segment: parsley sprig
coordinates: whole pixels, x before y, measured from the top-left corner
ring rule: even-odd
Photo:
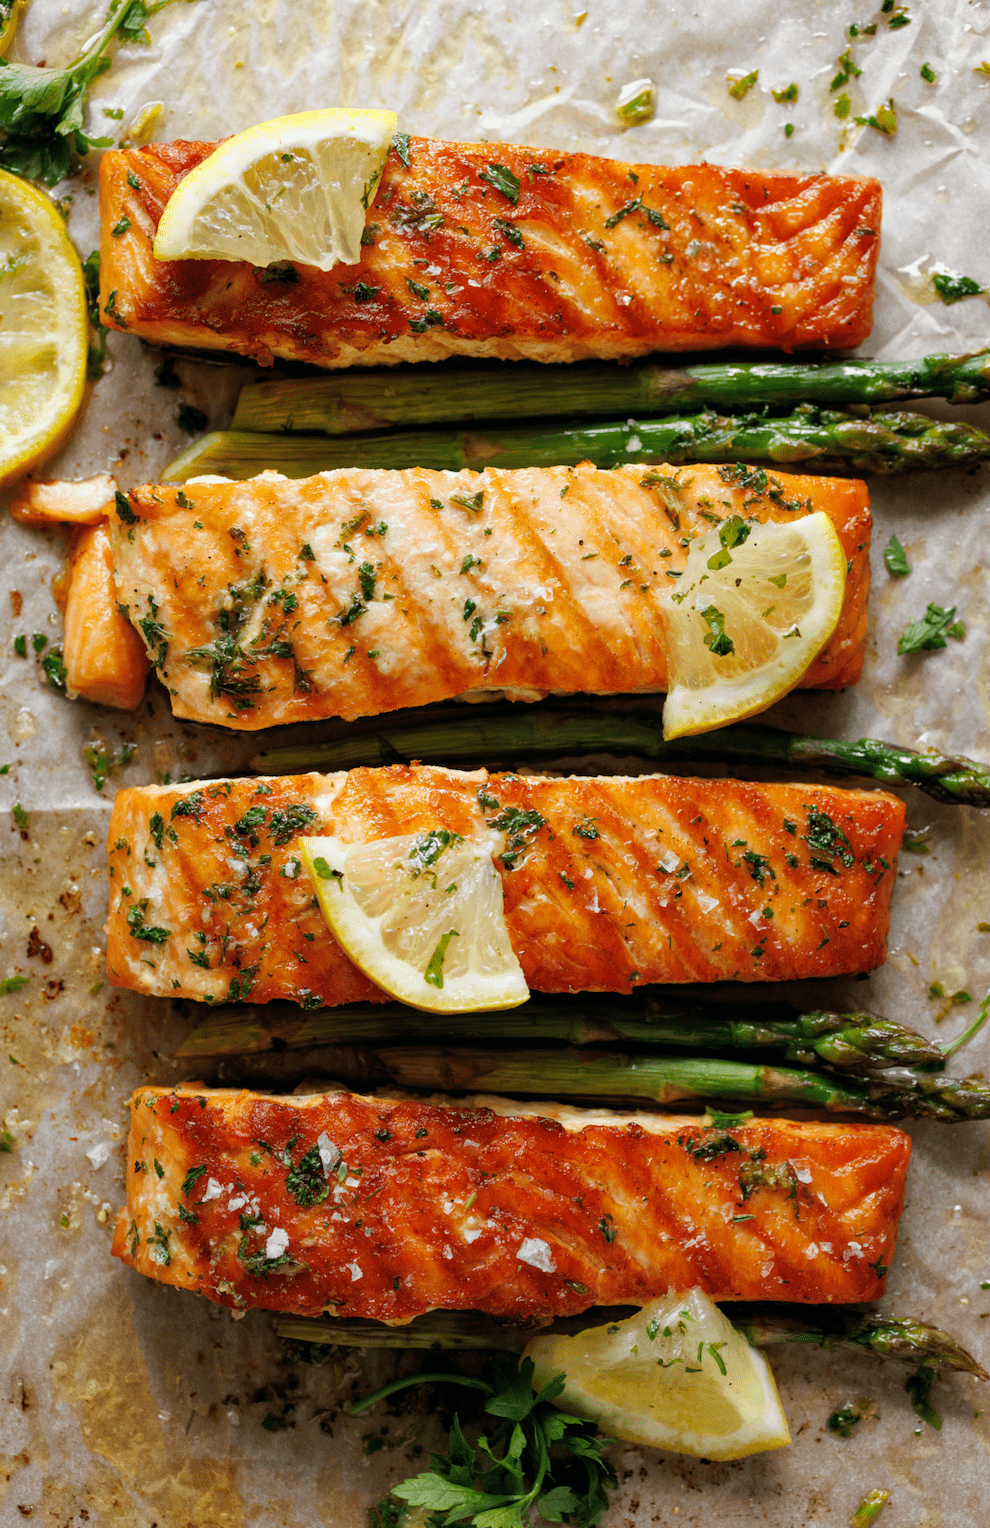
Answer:
[[[406,1385],[434,1382],[457,1383],[488,1393],[483,1412],[500,1420],[490,1436],[482,1434],[473,1448],[464,1437],[459,1418],[453,1416],[447,1455],[431,1454],[431,1470],[401,1482],[369,1515],[373,1528],[402,1524],[407,1514],[395,1501],[426,1509],[430,1526],[456,1522],[480,1528],[529,1528],[533,1510],[547,1522],[570,1521],[579,1528],[595,1528],[609,1504],[605,1488],[617,1485],[615,1472],[601,1454],[609,1440],[597,1437],[593,1424],[558,1410],[550,1402],[564,1390],[565,1374],[559,1373],[534,1395],[532,1359],[524,1359],[519,1365],[507,1355],[496,1362],[492,1383],[457,1374],[419,1374],[389,1384],[349,1408],[354,1416]]]
[[[54,185],[68,174],[73,153],[82,157],[92,149],[111,147],[112,139],[91,137],[84,127],[86,96],[91,83],[112,65],[107,50],[115,35],[128,42],[150,42],[146,29],[147,19],[171,0],[148,3],[144,0],[111,0],[103,27],[86,50],[65,69],[31,66],[0,59],[0,166],[21,176]]]

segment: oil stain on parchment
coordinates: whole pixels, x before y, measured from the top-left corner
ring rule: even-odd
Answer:
[[[160,1423],[144,1359],[128,1313],[105,1304],[90,1322],[58,1349],[52,1367],[53,1393],[74,1412],[87,1448],[94,1457],[93,1470],[105,1508],[109,1506],[109,1494],[117,1497],[122,1509],[113,1524],[147,1524],[154,1520],[160,1528],[243,1528],[245,1513],[236,1478],[239,1465],[216,1454],[200,1460],[185,1453],[179,1464]],[[105,1473],[98,1461],[110,1467]]]

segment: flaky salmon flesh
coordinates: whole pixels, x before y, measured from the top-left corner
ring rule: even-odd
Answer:
[[[145,1088],[133,1094],[126,1166],[127,1202],[118,1217],[112,1252],[147,1276],[239,1309],[257,1306],[307,1316],[366,1317],[401,1323],[431,1309],[474,1310],[513,1320],[547,1320],[601,1305],[640,1304],[697,1285],[715,1300],[866,1301],[882,1296],[902,1208],[911,1141],[893,1126],[754,1119],[730,1130],[703,1128],[699,1120],[641,1113],[631,1116],[487,1098],[458,1103],[365,1097],[346,1092],[282,1097],[192,1088]]]
[[[349,961],[326,927],[298,852],[299,835],[335,835],[348,844],[445,829],[477,843],[494,831],[509,939],[531,989],[541,992],[626,992],[650,983],[787,980],[861,972],[883,963],[905,807],[886,792],[656,776],[637,778],[545,778],[456,771],[430,766],[394,766],[334,773],[118,790],[109,828],[108,974],[112,983],[150,994],[212,1001],[289,999],[310,1008],[381,998],[381,991]]]
[[[820,174],[731,169],[705,164],[676,169],[502,144],[459,144],[410,136],[407,150],[391,149],[365,228],[361,261],[325,272],[306,266],[255,268],[245,262],[155,260],[151,248],[164,207],[181,180],[217,146],[211,143],[179,142],[108,152],[101,162],[101,321],[155,343],[237,352],[269,365],[275,355],[329,367],[437,360],[453,355],[560,362],[723,347],[854,347],[870,335],[882,194],[877,180]]]
[[[352,719],[494,688],[531,701],[551,692],[662,692],[667,686],[667,649],[660,604],[684,568],[691,542],[736,515],[753,522],[785,523],[818,510],[829,515],[848,561],[844,604],[836,630],[799,683],[816,688],[841,688],[860,677],[868,616],[870,515],[866,486],[859,482],[783,474],[745,467],[631,465],[603,472],[586,463],[575,468],[462,471],[339,469],[296,481],[269,472],[243,483],[193,479],[181,488],[149,485],[119,496],[109,522],[118,602],[141,634],[177,716],[247,730],[328,716]]]

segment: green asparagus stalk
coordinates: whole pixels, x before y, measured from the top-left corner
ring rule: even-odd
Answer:
[[[840,1079],[820,1073],[711,1058],[613,1054],[575,1050],[541,1050],[491,1051],[472,1048],[392,1047],[374,1052],[377,1059],[398,1085],[415,1089],[497,1093],[668,1105],[689,1100],[726,1100],[745,1106],[797,1105],[831,1112],[854,1113],[877,1119],[915,1117],[957,1122],[990,1117],[990,1087],[983,1078],[953,1079],[900,1071],[891,1081]]]
[[[832,1307],[792,1307],[770,1308],[740,1303],[724,1306],[726,1316],[759,1348],[798,1343],[810,1344],[829,1350],[842,1346],[858,1347],[913,1366],[946,1367],[985,1380],[990,1377],[975,1359],[945,1331],[910,1317],[900,1318],[876,1312],[861,1313]],[[477,1313],[436,1311],[415,1319],[405,1326],[393,1327],[370,1320],[279,1317],[275,1325],[278,1336],[291,1342],[392,1349],[504,1350],[522,1353],[533,1329],[502,1323]],[[630,1314],[627,1308],[597,1308],[572,1318],[559,1319],[540,1331],[552,1334],[575,1335],[589,1327],[602,1325]]]
[[[415,1042],[434,1044],[452,1039],[486,1043],[550,1040],[577,1045],[628,1043],[706,1051],[759,1050],[779,1053],[785,1061],[805,1066],[823,1064],[836,1071],[872,1078],[891,1068],[917,1067],[942,1071],[946,1058],[938,1045],[892,1021],[864,1012],[796,1011],[784,1005],[761,1005],[758,1019],[670,998],[636,994],[630,997],[585,995],[561,999],[534,995],[523,1007],[505,1012],[458,1015],[425,1012],[396,1003],[351,1005],[306,1012],[294,1006],[260,1008],[241,1006],[212,1010],[185,1038],[175,1054],[188,1060],[330,1046]]]
[[[231,426],[234,431],[344,434],[396,426],[490,419],[504,420],[557,416],[660,415],[712,408],[724,411],[791,408],[805,401],[822,406],[877,404],[938,395],[957,403],[977,403],[990,397],[990,349],[970,355],[934,355],[911,361],[772,361],[734,360],[662,366],[651,359],[626,366],[596,363],[545,365],[517,362],[480,366],[418,365],[367,371],[359,370],[243,387]]]
[[[341,769],[363,764],[407,762],[414,758],[424,762],[513,762],[521,757],[562,758],[590,753],[629,754],[664,763],[690,760],[732,765],[745,764],[815,767],[835,773],[870,776],[885,784],[914,785],[936,800],[985,808],[990,806],[990,766],[979,761],[932,751],[921,753],[876,739],[842,740],[802,735],[752,723],[737,723],[706,734],[664,741],[659,713],[640,712],[576,713],[516,706],[488,711],[473,707],[467,715],[404,727],[387,725],[374,731],[356,732],[330,742],[269,751],[253,757],[250,767],[263,774],[277,774],[313,769]]]
[[[603,469],[630,463],[682,463],[741,461],[835,474],[895,474],[913,470],[975,464],[990,457],[990,435],[970,425],[937,421],[922,415],[898,412],[865,418],[803,405],[787,416],[769,419],[759,415],[724,417],[711,414],[684,415],[629,423],[493,426],[484,431],[443,429],[375,432],[333,437],[227,431],[205,435],[165,469],[163,481],[182,482],[192,476],[214,473],[242,480],[269,468],[296,479],[334,468],[524,468],[575,465],[586,460]]]

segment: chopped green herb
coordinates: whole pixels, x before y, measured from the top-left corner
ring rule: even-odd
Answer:
[[[442,989],[444,984],[443,973],[443,966],[447,948],[452,938],[460,936],[458,930],[448,930],[440,939],[430,958],[424,973],[425,982],[438,989]]]
[[[28,985],[29,978],[25,976],[14,976],[0,979],[0,996],[7,995],[18,992]]]
[[[517,176],[505,167],[496,163],[490,163],[479,172],[479,178],[485,180],[514,204],[518,203],[520,186],[520,182]]]
[[[951,305],[969,296],[981,295],[985,292],[985,288],[968,276],[959,276],[936,271],[932,276],[932,282],[938,295],[946,305]]]
[[[208,417],[204,412],[194,406],[187,403],[180,403],[176,415],[176,421],[180,429],[191,435],[204,431],[208,422]]]
[[[850,78],[857,78],[862,74],[862,70],[852,60],[850,50],[848,49],[838,58],[839,72],[830,83],[830,92],[840,88],[847,84]]]
[[[780,89],[770,91],[775,102],[779,104],[796,101],[799,96],[799,87],[796,82],[792,82],[787,86]]]
[[[915,1373],[909,1376],[905,1384],[905,1389],[912,1398],[913,1410],[930,1426],[937,1431],[941,1431],[942,1419],[940,1415],[930,1403],[930,1394],[938,1373],[935,1367],[922,1365]]]
[[[911,573],[911,569],[903,548],[896,535],[891,535],[890,539],[884,552],[884,558],[887,571],[894,577],[904,577]]]
[[[408,319],[409,326],[415,333],[424,333],[429,327],[443,326],[443,316],[434,309],[427,309],[423,316],[417,320]]]
[[[410,163],[410,135],[406,133],[401,133],[397,132],[393,136],[391,144],[404,166],[409,167]]]
[[[853,119],[857,124],[871,127],[886,136],[892,136],[896,134],[898,125],[896,110],[892,96],[886,104],[879,106],[874,114],[863,116],[857,116]]]
[[[733,560],[729,549],[742,544],[749,538],[751,527],[739,516],[731,516],[720,525],[718,533],[721,550],[708,559],[707,565],[710,570],[719,570],[729,565]]]
[[[938,78],[937,73],[933,70],[928,62],[924,62],[921,66],[919,73],[921,78],[928,83],[932,84],[936,82]]]
[[[21,804],[17,801],[11,809],[11,813],[15,825],[25,836],[28,832],[30,827],[30,816],[23,808]]]
[[[119,237],[128,231],[131,227],[131,220],[124,214],[111,229],[112,236]]]
[[[149,898],[144,898],[139,903],[128,910],[126,920],[131,936],[137,940],[148,942],[155,945],[160,945],[171,936],[171,931],[162,927],[146,925],[145,916],[149,903]]]
[[[756,83],[759,76],[758,68],[739,78],[728,77],[727,82],[728,92],[733,99],[741,101]]]
[[[698,612],[709,628],[709,632],[702,640],[714,656],[729,656],[735,651],[734,641],[724,633],[725,614],[713,606],[708,606]]]
[[[923,617],[907,627],[898,642],[897,651],[901,654],[941,650],[947,646],[946,637],[961,641],[965,635],[965,627],[962,622],[955,620],[956,606],[946,609],[930,602]]]

